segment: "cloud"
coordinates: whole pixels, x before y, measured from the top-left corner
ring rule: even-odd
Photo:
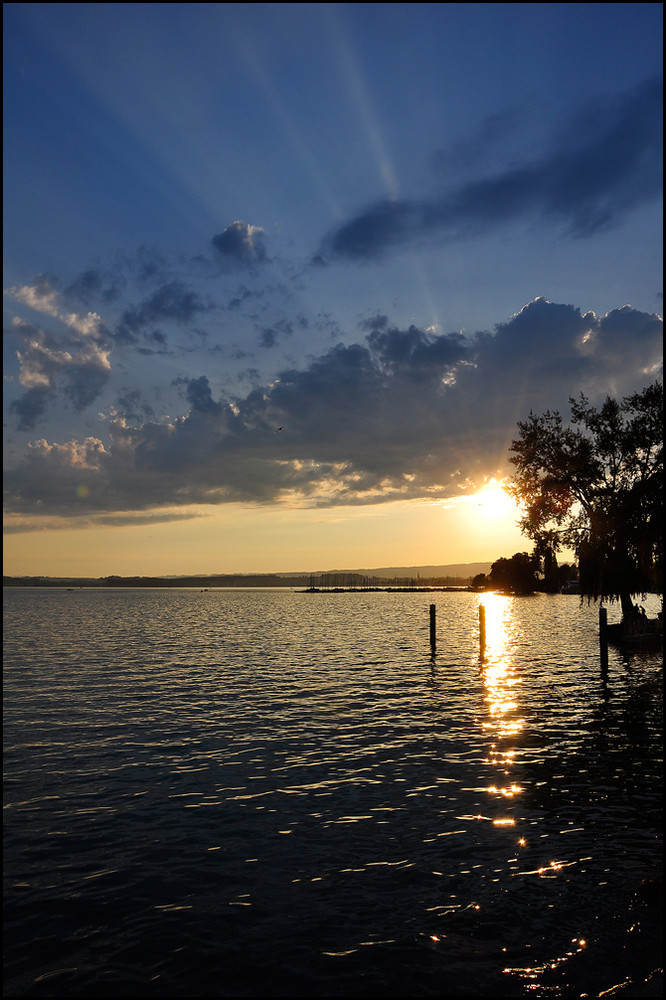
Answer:
[[[168,285],[173,265],[166,256],[155,248],[140,246],[134,253],[118,251],[109,265],[103,266],[97,263],[90,266],[78,275],[63,291],[64,298],[69,301],[81,302],[87,305],[94,301],[101,301],[105,306],[115,303],[130,284],[134,283],[141,287],[152,284]]]
[[[271,326],[263,328],[260,333],[260,347],[267,349],[274,347],[283,340],[292,336],[294,331],[294,323],[283,318],[274,322]]]
[[[116,415],[121,415],[123,419],[127,421],[140,422],[150,417],[154,416],[154,409],[148,402],[144,400],[142,392],[138,389],[124,390],[117,398],[116,409]]]
[[[64,290],[63,295],[69,301],[77,301],[89,306],[92,302],[101,300],[106,304],[116,301],[126,286],[127,280],[118,265],[109,271],[92,265],[75,278]]]
[[[207,308],[198,293],[180,281],[174,280],[159,287],[137,307],[130,307],[123,312],[115,334],[121,341],[132,342],[136,340],[136,336],[154,323],[167,322],[174,322],[181,325],[189,323],[199,314],[205,312]],[[160,331],[152,331],[149,337],[164,345],[166,336]]]
[[[10,411],[18,415],[18,430],[33,429],[37,422],[46,415],[47,407],[59,386],[63,396],[77,412],[85,409],[100,395],[110,378],[110,364],[108,358],[108,350],[94,341],[75,343],[68,337],[64,344],[42,331],[32,330],[29,336],[24,335],[21,349],[16,352],[20,367],[19,382],[26,390],[22,396],[10,402]]]
[[[33,517],[25,518],[19,515],[9,515],[3,526],[3,534],[7,535],[47,530],[84,529],[91,527],[132,527],[139,526],[143,527],[167,523],[197,520],[209,516],[199,510],[186,509],[182,510],[163,510],[158,511],[120,512],[116,514],[99,514],[75,516],[66,520],[58,517],[41,517],[37,523]],[[86,492],[79,488],[80,493]]]
[[[54,316],[59,316],[60,304],[59,294],[49,279],[42,275],[35,278],[32,285],[16,286],[7,289],[4,294],[18,302],[28,306],[32,310]]]
[[[193,412],[218,415],[222,409],[221,405],[213,400],[212,393],[207,377],[201,376],[197,378],[189,380],[186,390],[186,396],[192,407]]]
[[[109,357],[110,349],[106,328],[98,313],[79,314],[61,312],[58,292],[39,278],[33,285],[10,289],[7,294],[20,303],[57,321],[58,331],[46,330],[17,316],[13,317],[11,331],[18,344],[16,355],[19,366],[18,382],[26,392],[10,402],[9,410],[18,416],[18,430],[31,430],[46,414],[48,406],[58,389],[77,412],[83,410],[99,396],[110,378],[111,368]]]
[[[410,380],[439,379],[450,367],[469,360],[471,355],[470,348],[466,338],[461,334],[452,334],[433,337],[412,325],[406,331],[389,326],[387,316],[378,316],[373,320],[367,321],[362,325],[371,331],[367,340],[383,368],[395,374],[399,371]]]
[[[582,110],[544,157],[459,186],[435,197],[416,199],[382,199],[369,206],[328,235],[313,261],[337,259],[374,260],[391,251],[429,239],[449,244],[475,236],[520,219],[534,218],[562,228],[571,237],[586,237],[620,222],[630,210],[659,196],[662,184],[662,80],[650,79],[635,90],[611,100],[600,100]]]
[[[49,396],[49,387],[34,387],[29,389],[18,398],[10,402],[10,412],[18,416],[17,430],[32,430],[36,425],[47,413]]]
[[[264,230],[260,227],[249,225],[241,221],[235,221],[219,234],[213,237],[211,242],[220,260],[238,267],[248,267],[266,262],[267,256],[264,241]]]
[[[401,498],[451,497],[488,477],[508,470],[508,448],[518,422],[530,412],[558,408],[567,414],[569,397],[583,391],[596,401],[608,393],[625,396],[653,380],[661,369],[663,320],[626,306],[602,316],[538,298],[496,328],[471,335],[429,333],[416,327],[398,328],[381,314],[363,324],[363,342],[337,345],[299,369],[283,369],[271,383],[255,386],[243,398],[215,400],[207,375],[175,380],[183,388],[189,411],[181,417],[138,421],[131,427],[120,414],[108,423],[108,439],[33,444],[6,474],[6,511],[20,514],[80,515],[82,509],[103,514],[235,501],[318,505],[371,503]]]

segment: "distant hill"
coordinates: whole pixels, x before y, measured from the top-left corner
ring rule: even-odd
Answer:
[[[357,584],[360,578],[365,578],[374,585],[394,580],[398,580],[411,586],[419,582],[436,581],[451,584],[465,583],[478,573],[488,573],[492,564],[488,563],[479,563],[377,568],[270,573],[228,574],[209,574],[174,576],[146,576],[122,577],[116,575],[98,578],[20,577],[3,576],[3,585],[13,587],[236,587],[307,586],[315,581],[319,584],[325,578],[328,585],[338,583]]]
[[[451,577],[470,578],[480,573],[489,573],[492,563],[487,561],[482,563],[474,563],[439,565],[426,565],[403,567],[356,568],[334,569],[315,571],[314,575],[327,574],[357,574],[372,577],[379,577],[389,579],[415,577],[430,578]],[[281,576],[301,576],[306,574],[300,573],[285,573]]]

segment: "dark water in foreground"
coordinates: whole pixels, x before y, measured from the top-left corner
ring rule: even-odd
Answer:
[[[577,597],[485,598],[488,642],[485,663],[478,660],[478,597],[467,594],[301,594],[278,590],[219,591],[167,590],[5,590],[4,595],[4,937],[5,996],[278,997],[577,997],[662,995],[662,654],[623,656],[611,648],[608,675],[600,671],[595,608],[580,607]],[[427,609],[437,603],[438,655],[430,659]]]

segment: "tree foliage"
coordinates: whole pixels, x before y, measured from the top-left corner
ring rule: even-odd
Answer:
[[[516,554],[509,558],[500,558],[492,564],[488,580],[491,586],[503,590],[509,590],[515,593],[522,594],[533,593],[538,585],[536,575],[538,568],[538,560],[534,555],[525,552]]]
[[[547,411],[540,417],[531,412],[527,420],[518,424],[520,434],[510,447],[516,471],[509,490],[524,510],[520,529],[535,542],[535,553],[540,559],[565,547],[577,552],[581,593],[590,598],[620,599],[625,616],[632,608],[631,595],[661,589],[663,534],[663,385],[658,381],[619,402],[609,396],[597,410],[584,395],[570,399],[572,421],[566,426],[558,411]]]

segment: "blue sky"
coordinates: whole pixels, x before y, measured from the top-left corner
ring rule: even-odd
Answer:
[[[100,575],[141,564],[175,572],[460,562],[511,554],[488,542],[463,550],[453,512],[486,483],[508,475],[508,445],[529,409],[566,408],[569,395],[627,394],[661,376],[662,4],[25,4],[4,4],[4,233],[5,523],[11,554],[7,571],[79,566],[84,548]],[[410,516],[429,530],[409,532]],[[470,537],[485,536],[469,522]]]

